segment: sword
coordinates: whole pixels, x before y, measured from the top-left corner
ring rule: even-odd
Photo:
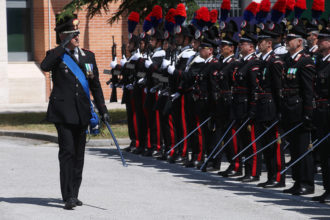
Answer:
[[[230,124],[228,128],[225,132],[224,134],[214,148],[212,152],[211,152],[209,156],[203,164],[200,169],[201,170],[202,170],[209,160],[215,151],[219,146],[220,144],[223,140],[229,131],[236,121],[234,119],[231,124]]]
[[[287,149],[290,144],[291,143],[285,140],[285,146],[283,148],[283,152]]]
[[[232,136],[222,147],[213,157],[214,160],[223,150],[237,134],[245,125],[250,119],[250,117],[248,117],[244,122],[237,130],[233,136],[232,134]]]
[[[247,160],[259,153],[261,152],[273,144],[281,138],[285,137],[287,135],[298,128],[299,127],[304,123],[302,122],[298,124],[288,131],[286,132],[282,135],[271,142],[258,151],[249,156],[242,161],[243,163]]]
[[[236,155],[231,159],[234,160],[244,152],[257,141],[264,135],[273,127],[280,121],[278,120],[276,121],[261,134],[253,141],[246,147],[242,150]]]
[[[114,141],[116,146],[121,158],[123,166],[126,167],[127,167],[126,161],[125,160],[120,149],[119,145],[115,136],[108,122],[106,121],[105,120],[105,125],[106,125]]]
[[[297,163],[301,160],[309,153],[312,151],[325,140],[330,136],[330,133],[327,134],[327,135],[320,140],[317,144],[307,151],[296,160],[292,163],[285,169],[280,172],[281,175],[285,173],[286,171]],[[312,144],[313,146],[317,141],[319,139],[315,140]]]
[[[171,151],[176,148],[184,141],[188,138],[203,125],[211,119],[211,117],[208,117],[207,119],[196,128],[192,131],[185,137],[173,147],[166,153],[169,154],[170,154]]]

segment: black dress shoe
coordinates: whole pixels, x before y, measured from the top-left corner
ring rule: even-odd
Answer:
[[[184,165],[186,168],[190,168],[195,167],[195,164],[193,160],[189,161],[191,160],[186,160],[184,164]]]
[[[266,188],[278,188],[285,187],[286,186],[284,182],[276,182],[276,181],[272,184],[268,184],[263,187]]]
[[[145,152],[145,150],[143,148],[139,147],[140,148],[136,148],[131,152],[134,154],[141,154]]]
[[[300,188],[298,184],[294,184],[291,188],[283,190],[283,193],[287,193],[291,194],[295,191]]]
[[[123,150],[127,152],[131,152],[133,148],[132,146],[129,146],[123,149]]]
[[[313,194],[314,192],[314,188],[310,187],[301,187],[297,189],[293,192],[292,191],[292,195],[306,195]]]
[[[197,159],[194,163],[195,167],[198,169],[200,169],[204,162],[202,161],[198,161]],[[207,167],[207,166],[208,165],[204,166]]]
[[[260,180],[260,177],[258,176],[246,176],[242,178],[241,181],[246,183],[251,182],[255,182]]]
[[[83,204],[83,202],[76,198],[75,197],[75,202],[76,206],[82,206]]]
[[[218,172],[218,175],[220,175],[224,177],[235,177],[240,176],[242,175],[242,171],[241,170],[237,171],[233,170],[225,170],[227,171]]]
[[[164,154],[161,153],[163,152],[161,151],[154,150],[152,154],[153,157],[160,157]]]
[[[273,180],[268,180],[265,182],[257,184],[257,187],[265,187],[266,185],[270,185],[278,183],[277,182]]]
[[[148,149],[142,153],[143,156],[147,156],[148,157],[152,156],[153,152],[153,150],[152,149]]]
[[[175,160],[176,163],[183,163],[185,160],[185,158],[181,156],[178,156]]]
[[[74,207],[76,207],[76,202],[75,198],[70,198],[66,200],[65,204],[64,209],[69,210],[73,210]]]
[[[173,156],[168,155],[167,157],[167,161],[172,164],[175,163],[175,159],[173,154]]]

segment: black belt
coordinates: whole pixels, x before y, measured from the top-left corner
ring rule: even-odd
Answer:
[[[256,99],[257,100],[266,98],[267,99],[272,99],[273,97],[272,98],[272,93],[256,93],[255,97]]]
[[[299,89],[284,89],[283,92],[283,96],[294,96],[299,95]]]
[[[249,93],[249,89],[248,88],[244,88],[240,87],[238,88],[233,88],[233,93],[238,94],[245,94]]]

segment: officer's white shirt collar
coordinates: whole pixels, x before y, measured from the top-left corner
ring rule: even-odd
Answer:
[[[262,60],[264,60],[265,61],[268,57],[270,54],[271,52],[272,54],[273,50],[270,50],[269,52],[262,56]]]
[[[324,61],[326,61],[330,56],[330,54],[327,55],[321,59]]]
[[[209,63],[210,61],[213,57],[213,55],[212,55],[204,61],[206,62],[204,63]]]
[[[251,56],[255,54],[255,52],[253,52],[249,54],[243,58],[244,61],[248,60]]]
[[[292,55],[291,58],[294,60],[298,54],[302,51],[303,51],[303,49],[299,51]]]
[[[235,56],[234,55],[233,53],[232,55],[228,56],[225,58],[224,58],[222,62],[225,63],[231,58]]]
[[[318,49],[318,45],[317,44],[315,45],[309,49],[309,52],[312,52],[317,50]]]
[[[78,47],[75,47],[74,50],[74,55],[77,60],[78,62],[79,60],[79,58]],[[70,50],[67,48],[65,48],[68,53],[71,54]]]

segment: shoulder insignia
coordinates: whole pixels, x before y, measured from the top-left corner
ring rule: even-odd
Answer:
[[[83,48],[78,48],[84,51],[89,51],[87,52],[95,53],[93,51]]]
[[[299,61],[299,60],[302,56],[302,54],[298,54],[295,59],[296,62]]]
[[[255,67],[250,70],[252,71],[258,71],[259,69],[259,67]]]

